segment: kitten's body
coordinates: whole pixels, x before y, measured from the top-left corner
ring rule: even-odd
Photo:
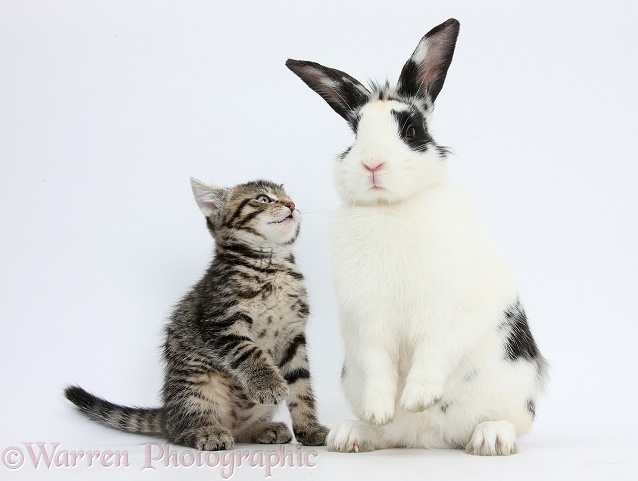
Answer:
[[[327,430],[317,422],[305,346],[305,330],[309,309],[303,277],[295,263],[292,246],[299,232],[299,214],[281,187],[264,181],[253,182],[230,189],[214,189],[193,180],[194,192],[216,242],[215,257],[206,274],[176,307],[167,328],[163,354],[166,366],[162,409],[136,409],[114,405],[93,396],[78,387],[67,388],[67,396],[94,420],[125,431],[162,436],[171,442],[206,450],[230,448],[234,442],[282,443],[293,439],[285,424],[271,422],[277,403],[286,400],[290,411],[295,435],[300,443],[312,445],[324,444]]]

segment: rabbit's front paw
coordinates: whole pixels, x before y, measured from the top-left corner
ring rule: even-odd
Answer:
[[[429,382],[425,382],[407,381],[400,400],[401,407],[407,411],[415,413],[421,412],[430,407],[438,401],[443,394],[443,386]]]
[[[466,452],[474,455],[489,456],[500,455],[507,456],[516,452],[516,429],[513,424],[508,421],[503,420],[499,421],[485,421],[476,426],[471,439],[466,448]]]
[[[357,453],[375,450],[375,445],[377,442],[377,435],[374,428],[361,421],[356,421],[344,420],[339,422],[331,429],[327,439],[327,447],[329,451],[335,451],[345,453]]]
[[[395,414],[395,403],[393,398],[389,397],[385,400],[380,396],[374,399],[369,399],[364,403],[362,417],[363,420],[375,425],[383,425],[392,421]]]

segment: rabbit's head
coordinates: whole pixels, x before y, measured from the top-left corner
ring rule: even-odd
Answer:
[[[445,164],[446,150],[435,143],[428,130],[428,122],[436,98],[442,87],[453,56],[460,25],[456,19],[450,19],[426,33],[402,70],[396,87],[373,85],[370,90],[346,73],[309,61],[287,60],[286,65],[325,100],[336,112],[348,122],[356,137],[354,144],[339,156],[335,168],[336,187],[345,203],[355,205],[374,205],[399,202],[413,196],[428,187],[447,181],[447,169]]]

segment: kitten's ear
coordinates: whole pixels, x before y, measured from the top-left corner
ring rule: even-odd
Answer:
[[[398,81],[397,91],[401,96],[428,98],[433,103],[442,89],[454,53],[456,41],[459,33],[460,24],[457,20],[452,18],[432,29],[423,37],[412,55],[403,68]]]
[[[206,218],[210,217],[214,213],[220,209],[229,200],[230,194],[230,189],[221,188],[210,186],[194,178],[191,178],[191,185],[195,199],[200,209]]]
[[[329,68],[314,62],[288,59],[286,63],[287,67],[304,81],[308,86],[322,97],[333,109],[337,113],[354,127],[356,111],[368,101],[370,93],[360,82],[346,73],[333,68]]]

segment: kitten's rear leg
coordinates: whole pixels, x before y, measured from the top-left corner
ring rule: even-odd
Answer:
[[[384,449],[389,447],[388,443],[381,439],[380,432],[381,427],[374,426],[364,421],[342,420],[335,424],[335,426],[331,429],[327,439],[328,450],[346,453],[374,451],[376,449]]]
[[[275,444],[280,444],[289,443],[292,439],[292,434],[284,422],[263,422],[254,424],[245,431],[236,436],[237,442],[242,443]]]
[[[167,406],[166,417],[166,434],[169,442],[200,450],[209,451],[231,449],[234,445],[234,439],[230,430],[220,424],[216,416],[212,413],[197,409],[184,403],[180,406]]]
[[[234,447],[234,440],[231,432],[226,428],[220,425],[205,425],[199,427],[188,429],[179,433],[175,438],[169,438],[169,441],[184,446],[206,451],[225,450]]]
[[[234,441],[230,426],[225,426],[222,417],[227,408],[230,389],[230,381],[217,372],[188,371],[184,368],[179,369],[175,368],[168,371],[164,391],[165,413],[165,428],[167,441],[200,450],[220,450],[229,449],[234,446]],[[187,378],[183,373],[188,372]]]

